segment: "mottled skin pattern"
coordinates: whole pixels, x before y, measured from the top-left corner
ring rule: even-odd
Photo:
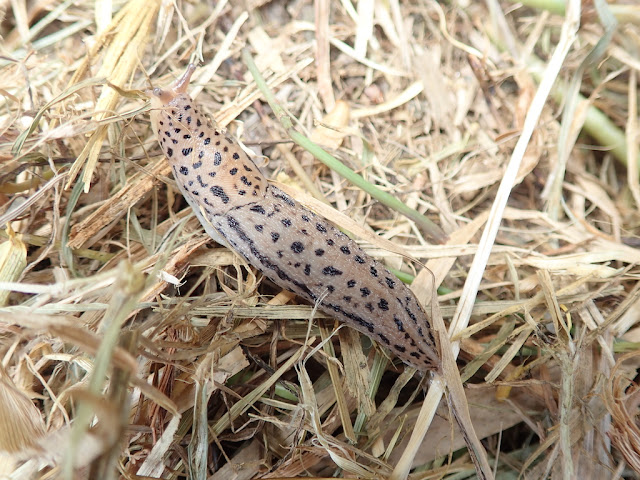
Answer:
[[[410,290],[381,264],[366,254],[356,243],[325,220],[304,207],[267,181],[256,166],[231,136],[204,117],[186,91],[194,66],[190,65],[186,73],[169,89],[154,89],[152,96],[152,123],[163,151],[171,165],[178,185],[208,232],[221,235],[227,244],[276,284],[293,292],[335,317],[374,339],[392,351],[405,362],[421,370],[436,370],[440,363],[438,346],[427,316]]]

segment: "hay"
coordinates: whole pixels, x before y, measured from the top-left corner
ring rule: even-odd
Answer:
[[[471,412],[471,421],[498,476],[522,475],[528,478],[610,478],[640,474],[637,373],[639,332],[638,233],[640,198],[637,105],[637,44],[640,8],[632,3],[610,5],[551,2],[536,9],[507,2],[308,2],[219,2],[212,10],[201,4],[134,0],[121,4],[12,2],[5,13],[0,76],[0,241],[0,474],[13,478],[290,478],[294,477],[407,478],[423,479],[474,473],[473,462],[440,394],[459,372],[452,368],[430,382],[389,358],[369,341],[269,283],[233,253],[212,242],[180,196],[151,130],[144,89],[170,84],[190,61],[200,62],[191,91],[203,108],[244,141],[268,176],[301,201],[359,239],[364,248],[408,281],[422,302],[430,305],[435,281],[440,314],[448,325]],[[309,138],[329,152],[313,150]]]

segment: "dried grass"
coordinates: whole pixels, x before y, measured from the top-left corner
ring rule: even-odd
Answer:
[[[640,474],[640,440],[637,379],[640,306],[637,81],[640,8],[632,2],[603,5],[551,2],[542,11],[494,0],[441,5],[434,2],[219,2],[211,11],[203,4],[133,0],[119,5],[81,2],[6,2],[0,74],[0,223],[0,359],[0,474],[10,478],[189,478],[228,479],[313,477],[404,478],[424,479],[474,474],[471,459],[441,394],[459,371],[451,368],[429,382],[389,358],[369,341],[266,282],[234,254],[211,241],[179,194],[150,129],[144,89],[171,82],[190,60],[201,61],[192,90],[199,103],[255,151],[271,158],[262,168],[301,201],[361,239],[364,248],[410,282],[422,302],[430,305],[435,278],[440,313],[449,327],[467,397],[473,425],[498,476],[537,478],[630,478]],[[314,139],[365,180],[359,189],[289,141]],[[262,93],[240,52],[246,47],[267,82]],[[263,102],[266,87],[294,124],[292,130]],[[376,190],[402,201],[406,216],[373,200]],[[434,221],[449,237],[442,245],[432,240],[440,236],[425,220]]]

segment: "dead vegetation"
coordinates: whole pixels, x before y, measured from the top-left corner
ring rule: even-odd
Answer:
[[[200,62],[191,91],[204,108],[253,150],[266,173],[303,202],[361,240],[364,247],[410,283],[425,306],[431,304],[433,281],[438,288],[438,310],[450,330],[473,420],[496,475],[532,478],[632,478],[640,472],[637,375],[640,307],[638,231],[640,199],[637,110],[640,8],[632,2],[572,2],[566,13],[560,0],[538,10],[510,2],[344,1],[178,3],[132,0],[118,5],[82,2],[4,2],[0,64],[0,235],[0,478],[9,478],[406,478],[423,479],[476,474],[445,401],[431,419],[444,386],[391,361],[368,339],[340,325],[267,282],[236,255],[211,241],[179,194],[150,129],[145,89],[170,84],[190,61]],[[291,140],[312,139],[361,176],[365,183],[356,187]],[[264,100],[270,91],[293,123],[293,133]],[[267,82],[261,91],[248,68],[247,52]],[[372,186],[404,204],[378,203]]]

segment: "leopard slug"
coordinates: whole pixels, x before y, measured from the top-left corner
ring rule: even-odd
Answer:
[[[178,186],[205,229],[215,240],[230,247],[277,285],[293,292],[335,318],[344,322],[388,348],[406,363],[422,371],[438,369],[440,364],[439,348],[428,317],[411,291],[380,263],[368,255],[352,240],[327,221],[300,204],[270,183],[230,134],[207,119],[186,91],[195,67],[192,63],[183,76],[167,89],[155,88],[150,94],[152,105],[152,125],[162,149],[171,166]]]

